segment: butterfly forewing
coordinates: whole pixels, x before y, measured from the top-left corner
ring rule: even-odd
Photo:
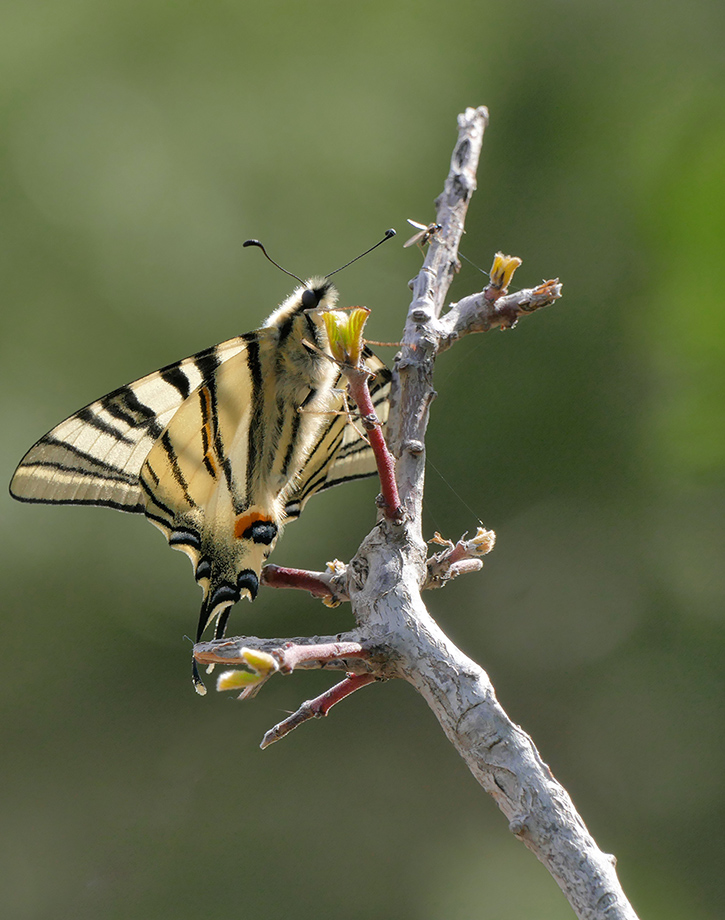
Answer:
[[[31,448],[18,466],[10,486],[12,497],[26,502],[86,504],[112,507],[129,512],[144,512],[146,500],[138,480],[141,468],[149,452],[183,402],[202,382],[210,367],[226,361],[245,347],[244,337],[237,337],[219,345],[145,376],[110,393],[85,407],[55,427]]]

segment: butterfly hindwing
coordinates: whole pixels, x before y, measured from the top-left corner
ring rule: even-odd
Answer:
[[[359,428],[359,423],[345,413],[340,413],[332,418],[311,450],[308,459],[291,491],[286,497],[285,513],[287,521],[298,517],[306,502],[312,495],[342,483],[374,475],[376,471],[376,461],[367,437]],[[373,352],[365,348],[365,364],[374,376],[370,379],[369,388],[374,407],[379,420],[384,426],[388,419],[391,372]],[[344,387],[344,380],[338,379],[337,387]]]

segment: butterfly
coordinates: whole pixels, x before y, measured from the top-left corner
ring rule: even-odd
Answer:
[[[304,282],[254,331],[231,339],[147,375],[98,399],[57,425],[28,451],[14,474],[10,488],[12,497],[25,502],[103,506],[144,515],[165,534],[170,546],[187,554],[203,594],[197,632],[198,642],[209,624],[216,621],[215,639],[223,636],[232,606],[243,597],[253,601],[258,592],[262,568],[286,524],[298,517],[310,496],[338,484],[376,473],[373,453],[364,435],[351,423],[340,380],[340,367],[331,359],[322,314],[334,307],[339,294],[327,275]],[[366,347],[363,360],[373,376],[369,387],[380,421],[387,421],[391,371]],[[198,692],[205,692],[194,663],[193,678]]]

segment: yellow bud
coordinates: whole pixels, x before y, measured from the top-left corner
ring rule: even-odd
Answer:
[[[323,316],[331,352],[334,358],[339,362],[357,367],[360,364],[363,346],[362,331],[370,311],[361,307],[356,307],[349,311],[333,310],[325,312]]]
[[[497,252],[494,258],[493,264],[490,271],[490,282],[491,286],[500,290],[505,290],[508,286],[516,269],[523,263],[520,258]]]
[[[434,532],[434,537],[428,540],[428,543],[446,546],[452,549],[454,547],[454,543],[452,541],[442,537],[438,531]]]
[[[219,675],[217,679],[217,691],[221,692],[223,691],[245,689],[264,680],[258,674],[239,670],[230,670]]]
[[[279,669],[279,665],[273,656],[265,652],[246,648],[242,648],[241,655],[245,664],[249,666],[257,675],[265,677]]]

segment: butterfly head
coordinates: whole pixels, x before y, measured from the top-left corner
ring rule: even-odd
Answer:
[[[338,298],[338,292],[333,283],[326,278],[320,277],[314,277],[307,282],[303,290],[298,289],[295,293],[299,295],[302,308],[307,311],[314,311],[325,312],[331,309],[336,305]]]
[[[338,298],[338,292],[334,284],[325,277],[313,277],[295,290],[265,321],[264,326],[269,327],[274,326],[282,328],[285,322],[306,315],[318,316],[334,308]]]

